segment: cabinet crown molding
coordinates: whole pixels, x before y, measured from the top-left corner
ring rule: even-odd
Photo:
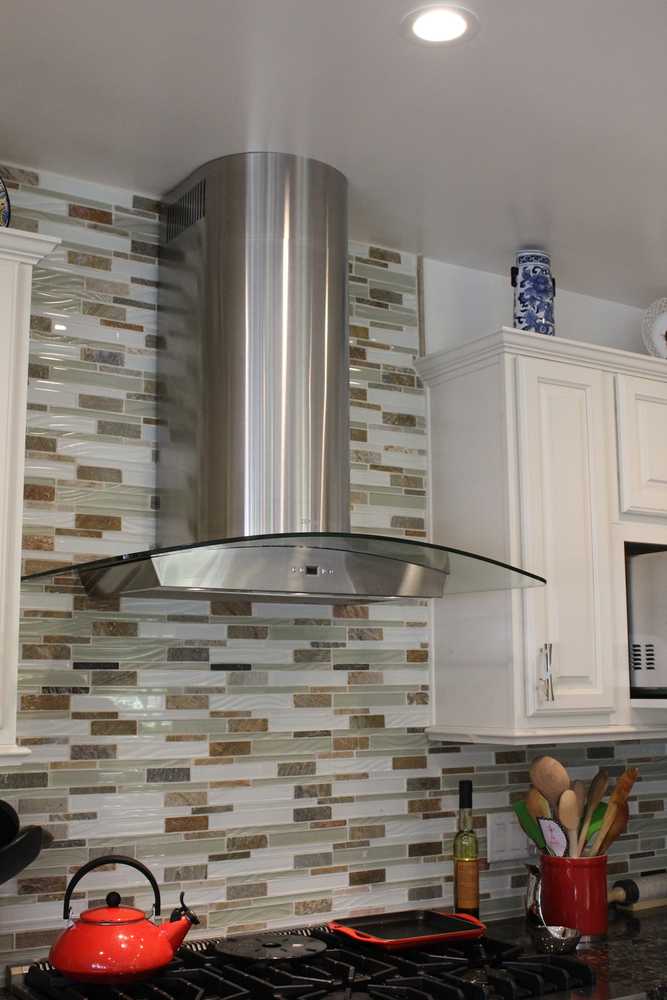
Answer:
[[[62,242],[59,238],[0,226],[0,260],[11,261],[33,265],[36,264]]]
[[[424,383],[429,386],[434,385],[467,369],[473,370],[502,356],[515,355],[574,363],[612,372],[629,373],[667,382],[667,360],[647,355],[589,343],[517,330],[509,327],[502,327],[494,333],[415,359],[415,366]]]

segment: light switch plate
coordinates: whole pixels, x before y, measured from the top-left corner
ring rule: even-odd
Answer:
[[[537,849],[534,843],[526,836],[513,812],[487,813],[487,859],[489,863],[514,860],[523,860],[537,855]]]

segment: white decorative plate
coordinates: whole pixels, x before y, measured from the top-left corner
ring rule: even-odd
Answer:
[[[648,352],[656,357],[667,358],[667,298],[655,300],[644,314],[642,322],[642,340]]]

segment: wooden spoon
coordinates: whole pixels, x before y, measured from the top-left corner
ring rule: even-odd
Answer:
[[[536,820],[540,818],[551,818],[552,814],[549,804],[546,799],[535,787],[531,787],[526,797],[526,807],[530,815]]]
[[[629,819],[629,808],[627,802],[618,806],[613,822],[609,828],[605,837],[601,844],[599,852],[602,855],[606,854],[610,846],[618,837],[624,833],[627,828]]]
[[[545,756],[534,759],[530,768],[530,776],[532,784],[542,793],[551,805],[554,812],[563,792],[570,789],[570,779],[567,771],[560,762],[549,756]]]
[[[586,790],[585,783],[580,780],[575,780],[572,785],[572,789],[576,795],[580,821],[584,813],[584,809],[586,800]]]
[[[570,857],[578,857],[577,839],[580,816],[576,793],[573,790],[568,788],[561,795],[558,805],[558,819],[567,832]]]
[[[578,855],[581,856],[587,840],[588,830],[590,826],[594,811],[600,803],[607,789],[609,781],[609,776],[606,769],[599,769],[589,788],[586,812],[584,818],[581,828],[578,843]]]

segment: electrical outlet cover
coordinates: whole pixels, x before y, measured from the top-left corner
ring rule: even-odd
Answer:
[[[500,813],[487,813],[487,859],[489,863],[516,860],[524,860],[535,855],[537,851],[536,847],[523,831],[514,813],[509,811]]]

